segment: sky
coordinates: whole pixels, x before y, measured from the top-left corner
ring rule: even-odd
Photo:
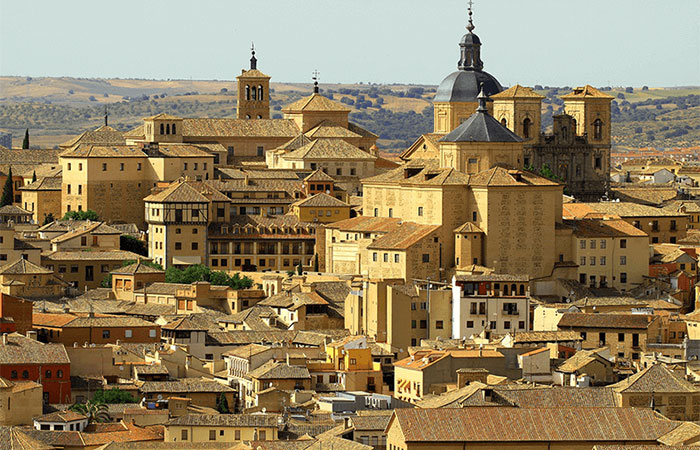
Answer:
[[[321,83],[353,83],[358,82],[436,84],[455,69],[459,56],[458,44],[467,23],[467,0],[117,0],[0,0],[0,75],[170,79],[207,79],[232,80],[249,62],[251,41],[255,42],[259,68],[279,82],[309,82],[314,68],[319,70]],[[700,86],[700,0],[474,0],[475,33],[481,38],[484,68],[503,84],[570,86],[587,83],[599,86]]]

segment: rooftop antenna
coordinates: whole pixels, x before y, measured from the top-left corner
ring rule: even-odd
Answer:
[[[473,11],[472,10],[473,2],[474,1],[470,0],[468,2],[468,9],[469,21],[467,26],[467,30],[471,33],[475,27],[472,20]]]
[[[314,93],[319,93],[319,87],[318,82],[319,78],[319,74],[318,70],[314,70],[312,79],[314,80]]]

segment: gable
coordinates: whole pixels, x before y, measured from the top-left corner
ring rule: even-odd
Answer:
[[[422,135],[407,149],[400,155],[400,158],[405,161],[413,159],[439,159],[440,153],[437,141],[443,135],[439,134],[435,134],[435,139],[431,139],[432,136]]]

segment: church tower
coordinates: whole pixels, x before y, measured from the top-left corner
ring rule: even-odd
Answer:
[[[458,62],[458,70],[446,77],[439,86],[433,100],[434,106],[434,133],[448,134],[477,111],[478,104],[477,98],[482,85],[486,95],[491,96],[503,90],[499,82],[492,76],[483,70],[483,62],[481,58],[481,42],[479,38],[473,31],[475,27],[472,20],[472,10],[470,1],[469,12],[468,33],[464,35],[459,44],[460,50],[460,58]],[[493,111],[490,104],[489,112]]]
[[[237,78],[238,90],[237,119],[270,119],[270,102],[269,81],[271,77],[258,70],[254,47],[253,46],[249,70],[243,69],[241,74]]]
[[[507,127],[523,139],[525,143],[535,143],[539,142],[541,131],[541,100],[546,97],[537,94],[534,90],[516,84],[508,89],[492,96],[493,102],[493,116],[503,125]]]
[[[561,97],[564,101],[564,111],[575,119],[576,127],[576,134],[579,136],[586,136],[588,143],[594,145],[611,146],[611,103],[614,98],[589,85],[575,88],[573,92]]]

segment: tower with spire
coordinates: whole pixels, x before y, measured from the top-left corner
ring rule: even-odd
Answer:
[[[484,64],[481,58],[481,39],[474,33],[473,4],[471,0],[468,4],[468,17],[467,32],[459,42],[460,56],[457,65],[457,70],[446,77],[440,84],[433,100],[434,104],[434,132],[438,134],[446,134],[450,132],[475,112],[478,105],[477,96],[482,85],[486,95],[490,96],[502,91],[503,89],[499,82],[494,77],[483,70]],[[491,112],[492,108],[489,103],[488,107]]]
[[[269,91],[270,77],[257,69],[257,59],[254,44],[252,44],[251,48],[250,69],[243,69],[241,74],[237,78],[238,89],[237,110],[237,119],[270,119],[270,95]]]

